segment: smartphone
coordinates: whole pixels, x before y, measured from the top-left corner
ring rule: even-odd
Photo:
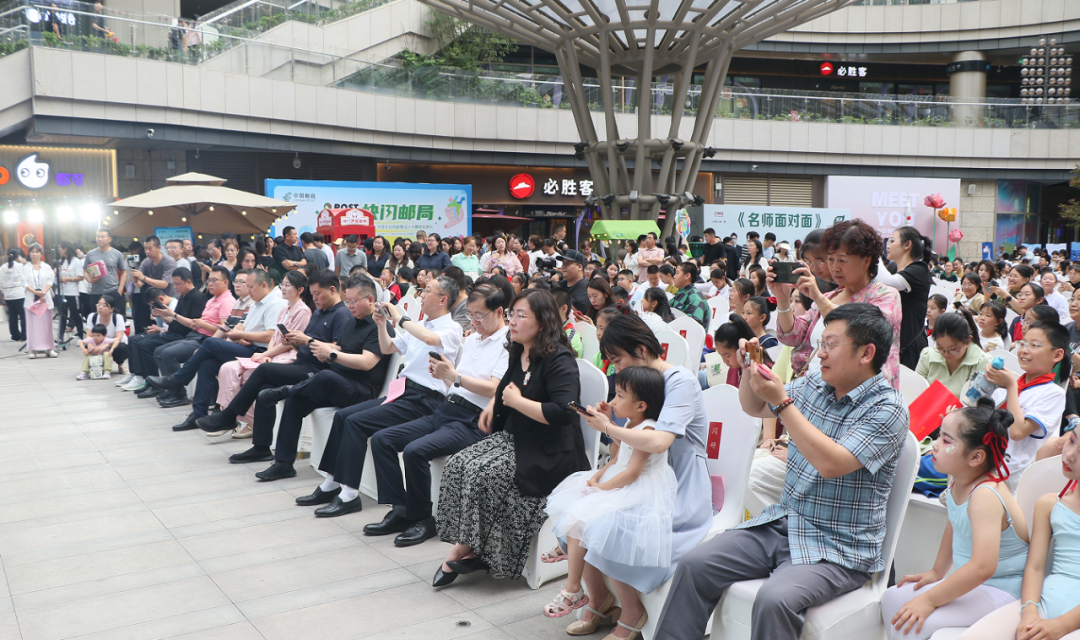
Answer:
[[[387,321],[391,321],[392,317],[390,313],[386,307],[380,306],[378,309],[380,316]]]
[[[165,310],[167,307],[159,301],[156,300],[151,303],[151,305],[154,309]]]
[[[802,267],[801,263],[791,262],[774,262],[771,266],[774,276],[774,282],[781,284],[797,284],[800,275],[793,274],[794,270]]]
[[[763,351],[759,344],[753,343],[747,343],[744,362],[745,366],[750,366],[751,362],[760,364],[763,363]]]
[[[441,354],[437,352],[431,351],[429,351],[429,357],[435,360],[440,361],[442,360]]]
[[[583,414],[588,415],[593,415],[589,411],[578,402],[573,400],[568,402],[568,406],[573,409]]]
[[[278,325],[277,323],[277,328],[281,333],[283,335],[287,334],[289,331],[285,325],[280,323]]]

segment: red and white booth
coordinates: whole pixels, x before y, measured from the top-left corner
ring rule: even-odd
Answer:
[[[372,238],[376,235],[373,215],[370,211],[358,208],[338,209],[327,208],[320,211],[317,218],[317,231],[324,236],[325,242],[332,243],[337,239],[354,234],[358,235],[361,242],[366,238]]]

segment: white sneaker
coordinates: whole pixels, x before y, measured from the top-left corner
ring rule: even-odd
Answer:
[[[132,381],[121,388],[122,390],[127,391],[139,391],[145,388],[147,384],[144,378],[140,376],[135,376]]]
[[[37,352],[31,350],[28,354],[29,359],[35,359],[39,356],[37,356]]]
[[[47,357],[50,358],[54,358],[58,357],[57,351],[53,350],[49,350],[47,353]]]
[[[135,378],[134,374],[130,373],[126,374],[114,383],[117,387],[121,387],[131,382]]]

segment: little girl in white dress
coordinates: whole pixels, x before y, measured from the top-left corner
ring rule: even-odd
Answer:
[[[671,560],[673,509],[677,489],[675,475],[667,460],[667,453],[653,454],[635,449],[620,441],[618,455],[597,472],[586,471],[573,474],[560,483],[548,497],[546,510],[556,522],[552,530],[558,539],[565,540],[569,565],[567,585],[543,611],[550,617],[562,617],[587,604],[589,600],[582,590],[581,581],[586,551],[590,550],[613,562],[636,566],[668,566]],[[630,367],[618,373],[615,380],[616,394],[610,405],[615,416],[628,419],[627,428],[653,429],[664,402],[664,380],[661,372],[645,367]]]

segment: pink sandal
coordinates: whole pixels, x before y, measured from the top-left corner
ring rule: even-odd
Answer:
[[[576,593],[570,593],[564,587],[559,593],[552,602],[544,606],[544,614],[548,617],[556,618],[563,617],[584,606],[589,603],[589,597],[585,594],[583,590]]]
[[[567,553],[564,551],[557,544],[552,549],[540,555],[541,562],[550,564],[560,562],[567,559]]]

